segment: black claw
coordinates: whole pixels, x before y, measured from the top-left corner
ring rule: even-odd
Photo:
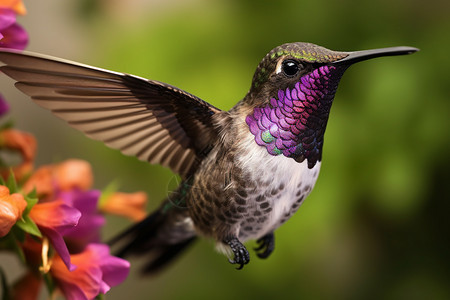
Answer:
[[[241,270],[245,264],[249,264],[250,258],[248,251],[244,245],[235,237],[231,237],[223,241],[228,244],[233,252],[234,256],[234,259],[229,259],[230,264],[237,264],[240,266],[235,269],[240,270]]]
[[[258,242],[259,246],[253,250],[257,251],[257,256],[260,258],[264,259],[268,257],[274,251],[275,245],[275,241],[273,232],[268,234],[267,234],[256,241]]]
[[[260,245],[257,247],[253,249],[258,252],[259,251],[264,249],[265,248],[265,244],[262,240],[262,238],[261,238],[257,240],[257,243]]]

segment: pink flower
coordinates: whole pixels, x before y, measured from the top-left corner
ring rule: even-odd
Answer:
[[[81,212],[81,216],[76,227],[69,229],[64,235],[66,242],[69,246],[71,252],[76,253],[81,251],[90,243],[100,243],[100,228],[105,224],[105,218],[98,212],[97,205],[100,195],[100,191],[96,190],[85,191],[73,190],[74,191],[62,192],[59,193],[58,198],[62,199],[65,203]]]
[[[88,243],[100,243],[100,228],[105,222],[104,217],[98,212],[97,205],[100,196],[100,192],[96,190],[87,190],[92,184],[92,171],[90,165],[86,161],[71,159],[55,165],[44,166],[38,169],[28,180],[24,186],[24,190],[28,192],[35,188],[40,199],[39,204],[35,205],[39,208],[53,208],[58,215],[56,216],[51,216],[52,212],[45,210],[37,211],[33,207],[31,217],[41,230],[44,235],[48,236],[52,245],[66,264],[68,268],[73,268],[70,263],[70,257],[69,253],[75,253],[82,252]],[[51,218],[56,222],[50,226],[47,226],[46,218]]]
[[[14,24],[16,20],[16,15],[14,11],[13,10],[2,7],[0,7],[0,38],[1,40],[4,36],[2,33],[4,30]]]
[[[2,116],[8,112],[9,110],[9,104],[0,93],[0,116]]]
[[[110,288],[119,284],[127,278],[129,271],[129,263],[122,259],[110,255],[108,246],[101,244],[89,244],[83,252],[71,256],[71,261],[78,267],[73,271],[68,271],[60,257],[56,256],[53,261],[52,266],[50,271],[55,281],[62,291],[64,295],[68,300],[93,299],[100,293],[105,294]]]
[[[80,211],[66,204],[61,200],[54,201],[36,204],[31,210],[29,214],[30,218],[34,221],[44,235],[48,237],[57,253],[60,255],[61,259],[69,270],[73,270],[75,267],[71,264],[69,252],[63,238],[64,234],[77,225],[81,215]]]
[[[0,47],[6,48],[10,48],[22,50],[25,48],[28,43],[28,35],[22,27],[16,23],[16,16],[14,11],[10,9],[0,7]]]

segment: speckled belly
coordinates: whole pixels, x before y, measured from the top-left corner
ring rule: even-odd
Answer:
[[[252,195],[247,198],[247,203],[253,203],[247,207],[247,215],[240,224],[238,236],[241,241],[260,238],[266,234],[272,232],[292,216],[298,209],[313,188],[318,177],[321,162],[317,162],[313,168],[309,169],[306,161],[299,163],[290,158],[280,156],[276,157],[272,156],[266,153],[261,153],[262,159],[255,158],[255,156],[242,157],[241,159],[246,161],[247,166],[253,168],[252,179],[258,182],[264,188],[258,187],[259,192]]]
[[[252,135],[248,133],[236,147],[231,149],[219,148],[214,149],[199,171],[194,180],[193,185],[187,198],[187,203],[194,226],[198,234],[214,238],[219,242],[230,236],[237,236],[241,242],[251,239],[257,239],[273,231],[289,218],[295,212],[312,189],[318,177],[320,166],[320,161],[309,169],[306,160],[300,163],[289,157],[270,155],[265,148],[256,144]]]

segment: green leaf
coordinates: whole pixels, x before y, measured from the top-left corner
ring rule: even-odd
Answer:
[[[98,206],[101,207],[108,198],[118,190],[119,186],[120,185],[116,182],[118,181],[112,181],[107,187],[103,189],[99,200],[98,202]]]
[[[38,199],[29,197],[30,194],[24,197],[27,203],[27,206],[24,211],[20,220],[16,222],[17,227],[30,234],[38,237],[42,237],[42,235],[36,224],[34,222],[29,216],[29,213],[34,205],[38,202]]]
[[[28,215],[24,216],[23,215],[22,219],[16,222],[16,225],[24,231],[35,236],[42,237],[42,235],[36,224],[34,222]]]
[[[11,299],[10,294],[9,288],[7,283],[6,276],[2,268],[0,268],[0,274],[1,286],[3,291],[2,300],[6,300]]]
[[[27,206],[24,211],[22,215],[24,216],[28,216],[29,213],[34,205],[37,204],[38,200],[37,198],[32,198],[27,195],[27,196],[24,197],[25,201],[27,202]]]
[[[25,232],[38,237],[42,237],[42,235],[36,224],[34,222],[29,216],[29,214],[34,205],[38,203],[38,199],[30,196],[35,194],[35,191],[33,191],[26,196],[24,198],[27,203],[27,205],[22,215],[22,218],[16,222],[15,226],[12,228],[16,227],[21,229]],[[24,234],[19,232],[20,231],[16,231],[16,235],[19,240],[24,241]],[[11,175],[8,179],[9,183],[11,180]]]
[[[100,294],[96,296],[95,299],[96,300],[100,300],[104,299],[104,295],[102,294]]]
[[[10,194],[18,192],[17,191],[17,185],[15,177],[13,172],[11,168],[10,171],[10,173],[7,180],[6,185],[8,188],[10,192]]]
[[[37,194],[36,187],[34,187],[32,191],[27,194],[26,197],[31,198],[37,198]]]
[[[14,120],[9,120],[0,126],[0,130],[2,130],[9,129],[14,127]]]

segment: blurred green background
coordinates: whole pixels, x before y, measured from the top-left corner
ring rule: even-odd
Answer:
[[[200,241],[167,270],[155,277],[140,277],[139,272],[140,259],[132,260],[132,273],[125,283],[109,292],[107,299],[359,299],[450,299],[449,219],[450,207],[449,187],[450,63],[450,2],[442,0],[302,1],[115,0],[25,1],[29,14],[18,19],[30,34],[29,51],[40,52],[166,82],[186,90],[223,109],[228,109],[246,94],[254,71],[261,58],[274,47],[285,42],[307,41],[336,50],[356,50],[405,45],[421,48],[420,52],[410,56],[381,58],[352,66],[343,77],[335,99],[326,134],[321,174],[314,190],[297,214],[276,232],[276,250],[268,260],[258,260],[251,250],[252,263],[239,272],[223,256],[215,253],[212,241]],[[162,167],[152,166],[121,154],[85,137],[31,102],[12,87],[12,82],[2,77],[2,92],[12,105],[12,114],[18,128],[35,134],[39,142],[38,165],[75,157],[85,159],[92,163],[96,180],[95,187],[101,189],[114,179],[119,182],[123,191],[145,190],[149,196],[149,211],[157,206],[166,194],[174,175]],[[111,217],[103,235],[108,238],[126,227],[128,222]]]

